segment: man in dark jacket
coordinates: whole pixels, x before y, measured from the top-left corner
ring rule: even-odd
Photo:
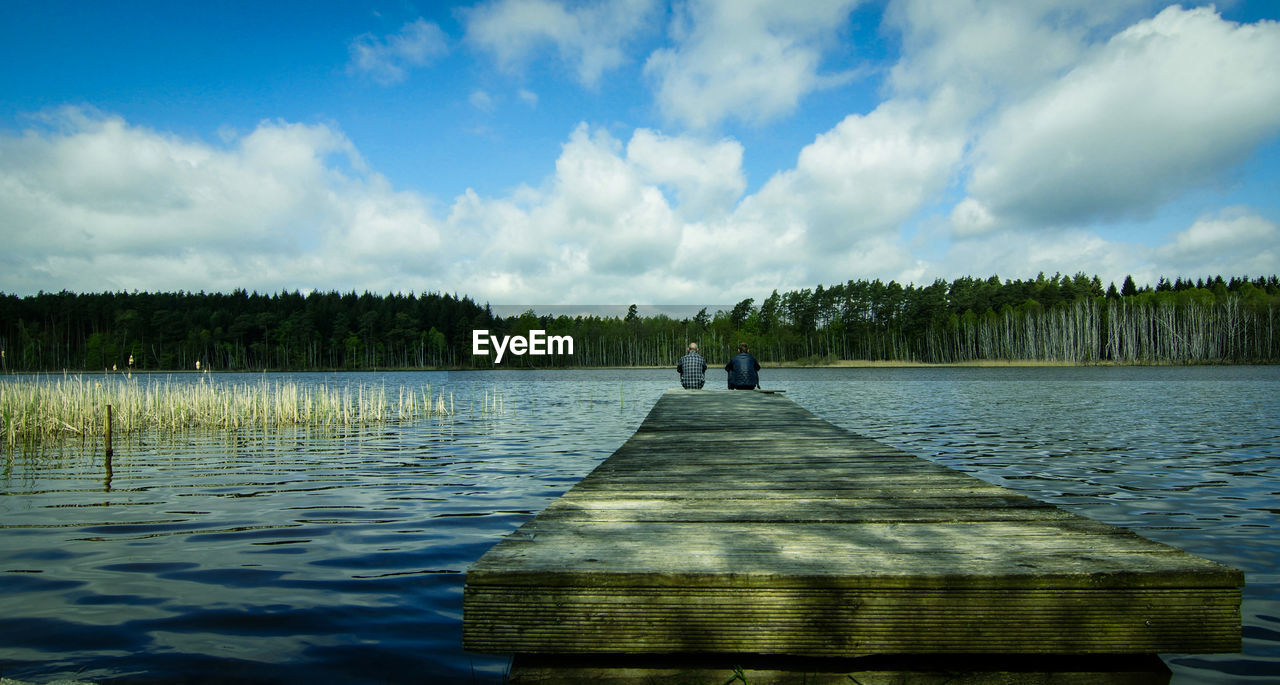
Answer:
[[[727,363],[725,368],[728,373],[728,384],[730,389],[745,390],[755,389],[759,384],[758,372],[761,368],[757,360],[750,354],[746,343],[741,343],[738,347],[738,353]]]

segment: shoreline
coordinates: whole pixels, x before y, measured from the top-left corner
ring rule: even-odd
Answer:
[[[676,370],[674,363],[659,365],[599,366],[532,366],[448,367],[384,367],[357,369],[324,368],[308,369],[284,369],[280,368],[211,370],[177,369],[88,370],[72,369],[33,371],[0,370],[0,379],[19,376],[133,377],[222,375],[227,374],[284,374],[425,373],[515,371],[630,370]],[[863,369],[1000,368],[1177,367],[1227,367],[1280,366],[1280,360],[1236,362],[1223,361],[1187,362],[1163,361],[1097,361],[1083,362],[1044,360],[1014,360],[984,359],[953,362],[930,362],[899,360],[859,360],[846,360],[761,362],[761,369]],[[708,359],[708,369],[723,366]]]
[[[366,373],[458,372],[580,370],[674,370],[674,365],[636,365],[632,366],[573,366],[468,368],[464,367],[392,367],[365,369],[276,369],[220,370],[155,369],[124,371],[93,371],[68,369],[55,371],[0,371],[0,378],[11,376],[121,376],[194,375],[304,373],[323,373],[327,374]],[[1277,366],[1280,362],[1259,361],[1239,363],[1222,362],[1186,363],[1164,362],[1120,362],[1106,361],[1084,362],[1033,360],[978,360],[938,363],[898,360],[838,360],[833,362],[809,363],[797,361],[760,363],[763,369],[828,369],[851,368],[883,369],[896,368],[1058,368],[1081,367],[1180,367],[1203,366]],[[709,367],[719,366],[709,362]]]
[[[1081,362],[1026,360],[975,360],[971,361],[938,363],[902,361],[841,360],[834,362],[812,364],[799,362],[761,362],[761,369],[777,369],[898,368],[1037,368],[1132,367],[1182,367],[1205,366],[1276,366],[1280,362],[1214,363],[1124,362]],[[674,365],[662,366],[580,367],[549,367],[527,370],[547,370],[551,368],[610,369],[674,369]],[[469,369],[474,370],[504,370],[500,369]],[[709,368],[717,365],[709,363]]]
[[[828,362],[817,364],[808,364],[801,362],[782,362],[770,365],[776,368],[942,368],[989,367],[1078,367],[1101,366],[1166,366],[1225,365],[1223,364],[1181,364],[1159,363],[1087,362],[1054,361],[1044,360],[974,360],[959,362],[939,362],[935,363],[897,360],[839,360],[834,362]]]

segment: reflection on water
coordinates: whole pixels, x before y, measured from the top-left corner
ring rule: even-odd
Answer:
[[[461,597],[465,568],[495,542],[572,485],[627,438],[676,374],[665,371],[570,371],[550,372],[297,375],[304,383],[424,385],[454,393],[455,418],[333,432],[292,429],[264,434],[144,436],[118,441],[111,462],[94,445],[3,457],[0,469],[0,674],[15,678],[150,681],[225,679],[288,682],[500,681],[508,659],[461,651]],[[1198,367],[1142,369],[1026,369],[766,370],[762,380],[827,419],[938,462],[1246,570],[1243,654],[1166,656],[1178,682],[1261,682],[1280,678],[1280,460],[1280,368]],[[503,395],[502,414],[481,413],[484,393]],[[246,382],[256,377],[215,376],[219,381]]]

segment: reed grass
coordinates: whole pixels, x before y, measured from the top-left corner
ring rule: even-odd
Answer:
[[[452,393],[447,407],[444,393],[434,394],[429,385],[419,389],[402,387],[390,395],[385,385],[359,385],[336,388],[305,386],[289,381],[263,381],[259,383],[225,384],[202,379],[194,383],[147,379],[146,383],[115,378],[89,379],[78,377],[36,381],[0,381],[0,442],[9,447],[67,436],[100,436],[105,432],[106,406],[113,406],[113,432],[120,435],[152,430],[168,431],[296,426],[340,427],[452,415]]]
[[[481,413],[494,415],[504,413],[504,399],[501,393],[495,388],[483,390],[481,397]],[[474,405],[471,408],[474,413]]]

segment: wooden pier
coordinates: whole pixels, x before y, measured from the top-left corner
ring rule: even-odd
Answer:
[[[1071,513],[839,428],[777,394],[678,390],[665,393],[632,437],[577,485],[489,551],[467,571],[463,646],[471,651],[528,654],[660,654],[715,653],[845,657],[879,654],[1123,654],[1239,652],[1242,572]]]

